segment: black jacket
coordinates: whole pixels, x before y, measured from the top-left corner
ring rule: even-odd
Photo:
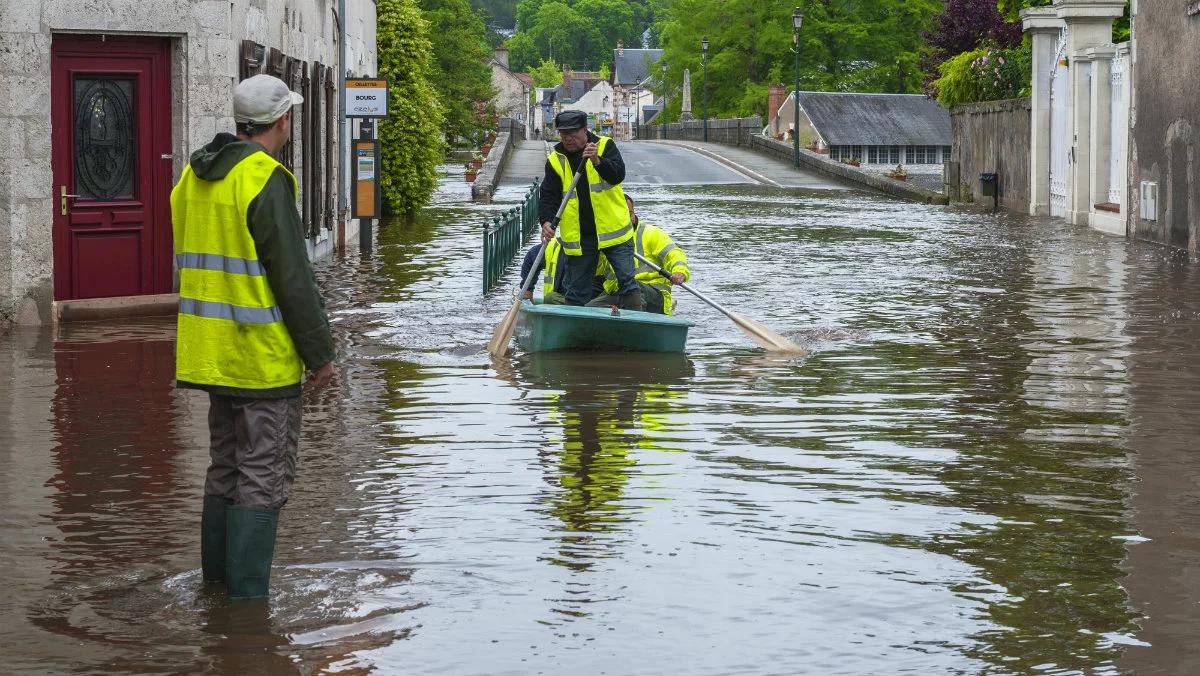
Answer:
[[[563,199],[565,187],[559,175],[548,157],[544,170],[544,177],[540,189],[539,218],[541,222],[551,222]],[[593,251],[598,249],[595,220],[590,199],[590,192],[586,173],[581,177],[577,193],[579,197],[581,242],[584,249]],[[604,181],[612,185],[619,185],[625,178],[625,165],[615,142],[610,139],[600,157],[596,171]],[[554,146],[554,150],[567,156],[572,173],[577,172],[582,158],[582,151],[574,153],[566,153],[561,142]],[[592,143],[598,143],[599,137],[589,131],[588,140]]]

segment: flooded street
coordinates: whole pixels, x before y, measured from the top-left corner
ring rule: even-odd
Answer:
[[[271,604],[231,604],[199,583],[199,515],[207,447],[206,396],[173,389],[173,321],[149,320],[18,330],[0,338],[0,539],[6,593],[0,602],[3,672],[22,673],[752,674],[1009,673],[1188,673],[1197,667],[1200,459],[1194,452],[1200,426],[1200,267],[1166,248],[1108,237],[1059,222],[911,204],[861,192],[744,185],[627,184],[644,220],[665,227],[688,253],[696,287],[814,351],[806,360],[768,357],[721,315],[679,291],[680,314],[695,322],[686,356],[519,353],[494,363],[483,348],[511,300],[515,279],[486,297],[481,295],[481,222],[521,199],[525,189],[504,187],[490,207],[470,204],[467,184],[448,173],[432,205],[415,225],[386,224],[373,257],[317,265],[342,357],[338,386],[307,398],[297,483],[280,521]]]

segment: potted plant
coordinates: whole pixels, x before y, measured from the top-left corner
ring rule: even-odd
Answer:
[[[861,165],[861,161],[858,157],[842,158],[841,161],[843,163],[852,166],[857,167]]]
[[[466,182],[470,183],[474,182],[477,176],[477,169],[473,167],[468,164],[465,170],[464,175]]]
[[[491,142],[485,142],[481,147],[481,151],[484,156],[487,156],[492,148],[493,147]]]
[[[900,164],[896,168],[888,172],[888,177],[897,180],[902,181],[906,181],[907,177],[907,172]]]
[[[481,168],[483,163],[484,157],[481,153],[475,152],[477,153],[473,153],[472,158],[469,164],[472,168],[477,169]]]

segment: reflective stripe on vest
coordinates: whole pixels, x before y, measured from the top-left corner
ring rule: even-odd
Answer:
[[[246,389],[271,389],[299,384],[304,366],[290,337],[263,268],[247,220],[247,210],[280,168],[290,180],[293,199],[297,189],[295,178],[274,159],[261,150],[239,161],[222,180],[211,181],[200,179],[188,165],[171,195],[175,251],[180,281],[176,365],[176,378],[182,382]]]
[[[621,244],[633,238],[634,230],[629,218],[623,191],[620,185],[609,184],[600,177],[594,165],[590,161],[582,160],[589,187],[590,199],[595,222],[598,248],[603,249]],[[568,255],[576,256],[582,254],[579,197],[574,191],[569,197],[559,224],[559,234],[563,248]],[[573,178],[568,160],[563,153],[552,151],[550,166],[559,176],[564,189],[570,184]],[[611,139],[602,135],[597,143],[598,152],[602,155]]]

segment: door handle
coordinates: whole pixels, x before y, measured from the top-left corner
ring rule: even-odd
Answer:
[[[68,194],[66,185],[62,185],[60,188],[60,212],[63,217],[69,214],[69,207],[68,198],[77,198],[81,195],[72,194]]]

